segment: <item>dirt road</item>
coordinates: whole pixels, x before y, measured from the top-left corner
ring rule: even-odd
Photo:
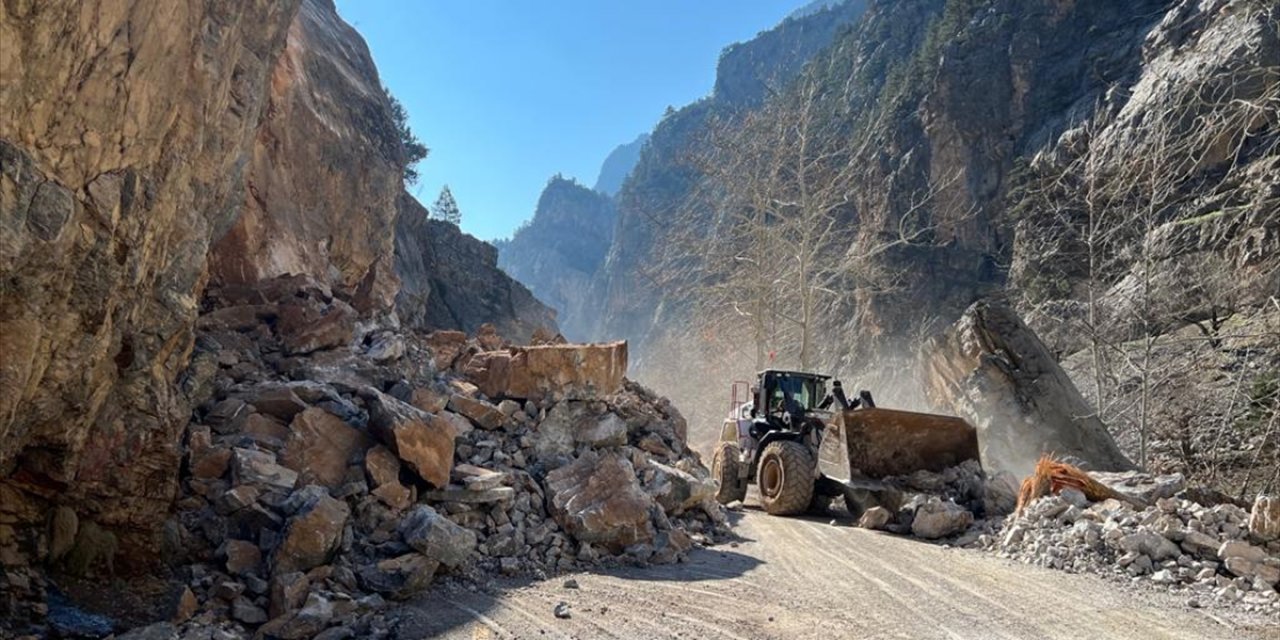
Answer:
[[[695,552],[687,563],[642,569],[630,568],[565,576],[541,582],[520,581],[498,582],[493,594],[438,590],[405,609],[399,637],[492,638],[951,638],[1078,638],[1091,640],[1105,638],[1278,638],[1280,628],[1232,622],[1204,611],[1186,608],[1178,598],[1148,590],[1129,590],[1105,580],[1011,563],[976,551],[950,549],[867,530],[829,524],[826,520],[775,518],[748,510],[736,524],[742,542]],[[552,609],[561,601],[570,605],[571,619],[555,619]],[[581,588],[568,590],[562,583],[571,576]]]

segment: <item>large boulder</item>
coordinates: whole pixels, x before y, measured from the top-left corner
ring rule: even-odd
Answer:
[[[273,557],[273,574],[283,574],[300,571],[304,572],[328,562],[340,543],[345,525],[350,515],[350,509],[346,503],[331,497],[322,490],[309,492],[306,500],[288,521],[283,538]]]
[[[593,407],[593,403],[584,401],[567,401],[557,403],[538,426],[534,445],[539,457],[564,456],[572,453],[577,445],[584,444],[593,448],[620,446],[627,443],[627,424],[613,412],[602,414]]]
[[[912,534],[917,537],[927,539],[937,539],[953,535],[962,532],[974,522],[972,513],[949,500],[945,501],[941,500],[936,497],[931,497],[928,501],[918,507],[915,511],[911,527]]]
[[[344,346],[352,341],[358,314],[351,306],[339,300],[334,300],[327,309],[321,310],[305,304],[281,304],[278,328],[282,342],[289,354],[300,355],[309,354],[316,351]]]
[[[403,599],[418,593],[430,584],[440,563],[418,553],[408,553],[396,557],[382,560],[374,564],[361,568],[358,575],[361,584],[365,589],[384,594],[394,599]]]
[[[654,480],[647,490],[668,515],[679,515],[687,510],[703,503],[716,493],[716,482],[708,478],[699,478],[693,474],[680,469],[655,462],[649,462],[654,472]]]
[[[612,451],[602,454],[589,449],[571,463],[547,473],[546,482],[549,509],[558,523],[575,539],[608,548],[616,553],[633,544],[652,541],[655,532],[649,516],[656,503],[641,487],[631,462],[619,452]]]
[[[479,387],[484,394],[492,398],[543,399],[559,400],[599,398],[614,394],[621,389],[627,366],[627,342],[621,341],[602,344],[571,344],[522,347],[476,354],[467,365],[465,372],[468,379]]]
[[[346,481],[348,465],[359,458],[374,443],[367,435],[325,410],[312,407],[296,415],[290,424],[290,434],[281,456],[281,463],[298,473],[304,484],[319,484],[331,488],[337,488]]]
[[[371,388],[367,388],[361,392],[369,408],[369,425],[371,432],[424,480],[436,487],[447,486],[453,462],[456,431],[452,423],[440,416],[426,413],[414,407]]]
[[[1250,513],[1248,525],[1250,534],[1258,540],[1265,542],[1280,539],[1280,497],[1260,495],[1256,499]]]
[[[399,531],[405,542],[428,558],[450,567],[457,567],[464,563],[476,548],[477,540],[474,533],[442,516],[428,505],[418,505],[401,519]]]
[[[993,302],[981,301],[973,304],[947,332],[926,342],[922,349],[923,381],[928,397],[939,410],[964,417],[976,427],[982,466],[990,473],[1008,470],[1020,479],[1031,474],[1040,455],[1049,454],[1068,459],[1089,470],[1124,471],[1134,468],[1044,343],[1010,308]]]

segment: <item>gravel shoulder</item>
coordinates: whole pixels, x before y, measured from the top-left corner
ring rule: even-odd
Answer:
[[[592,573],[577,573],[543,581],[507,579],[496,581],[486,592],[441,588],[423,596],[400,611],[399,637],[488,638],[964,638],[1259,638],[1280,636],[1280,624],[1257,618],[1225,617],[1220,613],[1189,609],[1171,595],[1140,587],[1130,588],[1092,576],[1077,575],[1014,563],[975,551],[942,547],[878,532],[830,524],[827,519],[775,518],[750,508],[737,516],[738,543],[694,552],[686,563],[646,568],[621,568]],[[573,617],[559,620],[552,613],[558,602],[568,603]],[[572,577],[581,588],[567,589],[562,583]]]

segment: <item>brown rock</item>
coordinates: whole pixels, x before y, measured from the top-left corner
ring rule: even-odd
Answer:
[[[190,468],[192,475],[198,478],[212,479],[221,478],[228,468],[232,453],[231,449],[221,446],[213,446],[201,449],[191,449],[189,453]]]
[[[450,398],[448,408],[467,417],[477,426],[486,430],[494,430],[500,428],[505,421],[505,417],[496,406],[484,401],[455,394]]]
[[[365,462],[365,468],[373,494],[395,511],[400,511],[408,507],[411,502],[412,496],[410,489],[404,486],[399,480],[401,464],[398,458],[387,447],[375,446],[366,453]]]
[[[450,396],[445,394],[440,393],[428,388],[417,388],[412,392],[410,404],[423,411],[429,413],[437,413],[444,410],[449,402]]]
[[[318,484],[331,488],[337,488],[345,482],[348,465],[359,458],[374,442],[365,434],[324,409],[313,407],[298,413],[289,426],[291,432],[281,455],[281,464],[296,471],[304,484]]]
[[[287,422],[307,408],[307,404],[301,400],[293,390],[287,387],[277,386],[258,389],[252,396],[246,399],[248,403],[253,405],[257,412],[271,416]]]
[[[455,432],[452,424],[439,416],[428,414],[373,389],[367,389],[361,393],[369,407],[370,417],[369,425],[371,432],[424,480],[440,488],[447,484],[453,461]]]
[[[288,426],[274,418],[261,414],[256,413],[247,417],[242,433],[251,437],[254,441],[269,447],[277,448],[282,446],[288,440],[290,432]]]
[[[276,572],[272,577],[269,584],[269,613],[272,618],[277,618],[297,610],[301,607],[307,595],[311,583],[303,572],[292,572],[286,573]]]
[[[287,352],[293,355],[305,355],[321,350],[344,346],[350,343],[353,337],[357,315],[354,309],[340,300],[335,300],[328,309],[322,312],[317,311],[312,307],[301,304],[281,304],[278,330]]]
[[[256,573],[261,563],[262,555],[258,547],[251,542],[233,539],[225,542],[226,568],[229,574],[240,576]]]
[[[466,347],[467,341],[467,335],[460,331],[445,330],[432,332],[425,337],[426,346],[432,351],[435,367],[439,371],[445,371],[451,368],[454,362]]]
[[[546,482],[549,508],[557,522],[578,541],[604,546],[617,553],[632,544],[652,541],[655,532],[649,514],[655,503],[641,488],[630,461],[617,452],[601,454],[589,449],[571,463],[547,473]]]
[[[621,388],[627,365],[627,345],[624,341],[604,344],[535,346],[480,353],[475,355],[468,364],[465,373],[467,379],[478,386],[481,392],[492,398],[551,399],[557,400],[601,398],[615,393]]]
[[[57,490],[59,500],[86,518],[120,524],[121,550],[128,564],[153,559],[155,548],[147,543],[160,531],[179,486],[180,436],[190,414],[184,390],[175,382],[187,368],[211,237],[233,222],[243,191],[243,164],[266,104],[268,79],[299,3],[253,0],[228,12],[225,7],[147,2],[112,5],[97,2],[6,6],[0,28],[0,221],[0,422],[0,484],[18,470]],[[34,531],[46,527],[47,506],[32,519],[4,517],[6,524]],[[203,358],[191,367],[193,383],[203,384],[217,364]]]
[[[502,348],[504,342],[497,329],[492,323],[484,323],[478,329],[476,333],[476,338],[483,351],[494,351]]]
[[[311,504],[303,506],[288,522],[282,542],[273,557],[273,574],[305,571],[328,562],[340,542],[344,527],[351,512],[346,503],[324,494],[318,496]]]
[[[274,317],[276,310],[274,306],[264,305],[238,305],[213,310],[200,316],[197,325],[200,329],[207,331],[223,330],[244,332],[254,329],[266,319]]]
[[[192,617],[198,609],[199,603],[195,595],[188,586],[184,586],[176,604],[171,622],[178,624],[184,622]]]

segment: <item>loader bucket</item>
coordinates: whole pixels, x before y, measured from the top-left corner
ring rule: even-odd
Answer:
[[[938,471],[978,457],[976,430],[963,419],[947,416],[877,408],[847,410],[836,416],[823,443],[823,467],[843,467],[844,473],[836,473],[843,481],[854,477],[875,478],[909,474],[919,470]],[[847,461],[837,459],[847,454]]]

